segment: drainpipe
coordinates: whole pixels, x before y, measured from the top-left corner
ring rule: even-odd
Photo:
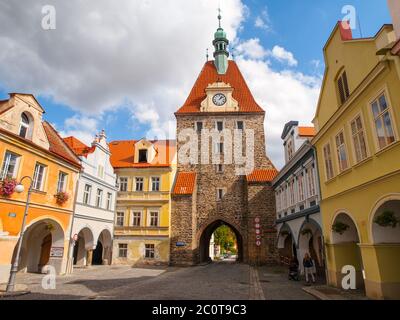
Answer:
[[[323,215],[321,211],[322,191],[321,192],[320,177],[319,167],[318,162],[319,164],[317,150],[314,144],[312,147],[314,153],[316,168],[316,170],[318,177],[317,181],[319,193],[319,202],[320,208],[321,222],[323,219]],[[322,234],[322,239],[323,253],[322,251],[323,256],[323,260],[325,264],[325,271],[326,281],[328,282],[327,262],[326,257],[325,238],[323,232]]]
[[[81,172],[78,173],[78,178],[75,185],[75,190],[73,208],[71,224],[70,229],[69,242],[67,256],[67,263],[65,273],[67,274],[70,269],[70,273],[74,272],[73,271],[73,256],[71,259],[71,250],[74,245],[73,244],[72,234],[73,230],[76,207],[77,200],[78,190]],[[70,265],[71,262],[71,267]]]

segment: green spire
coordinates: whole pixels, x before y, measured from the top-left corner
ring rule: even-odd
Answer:
[[[229,54],[227,49],[229,42],[226,36],[226,33],[221,26],[221,9],[217,9],[219,10],[218,21],[219,19],[219,26],[217,30],[214,35],[213,45],[215,49],[214,54],[214,59],[215,59],[214,63],[216,67],[218,74],[225,74],[228,68],[228,60]]]

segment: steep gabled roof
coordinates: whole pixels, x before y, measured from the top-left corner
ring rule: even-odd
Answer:
[[[239,103],[239,112],[246,113],[264,113],[264,110],[258,105],[250,91],[237,65],[234,61],[230,60],[226,74],[220,75],[218,74],[213,61],[206,62],[189,95],[185,103],[176,113],[176,115],[184,114],[199,113],[201,103],[206,97],[206,89],[208,85],[217,82],[223,82],[229,84],[233,87],[233,98]]]
[[[139,140],[126,140],[124,141],[114,141],[109,143],[109,146],[111,154],[111,159],[110,157],[111,165],[115,168],[140,168],[163,167],[170,167],[175,156],[176,150],[176,140],[163,140],[151,141],[151,142],[156,150],[156,155],[151,163],[134,163],[135,145]]]
[[[80,167],[80,161],[77,157],[59,135],[55,129],[46,121],[44,121],[43,126],[50,146],[49,149],[50,152],[57,155],[66,160]]]
[[[88,146],[78,139],[72,136],[68,137],[63,139],[64,141],[71,149],[77,156],[82,156],[87,157],[87,156],[95,151],[95,147],[90,147]]]

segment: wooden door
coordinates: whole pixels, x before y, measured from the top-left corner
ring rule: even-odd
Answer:
[[[50,252],[52,244],[52,236],[50,232],[43,240],[42,242],[41,249],[41,253],[39,263],[39,270],[37,271],[41,272],[42,267],[46,265],[49,261],[50,256]]]

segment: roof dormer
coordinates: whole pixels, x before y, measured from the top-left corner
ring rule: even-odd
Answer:
[[[155,148],[153,143],[145,139],[141,139],[141,140],[137,142],[134,146],[134,162],[137,163],[152,163],[156,155],[157,151]]]

